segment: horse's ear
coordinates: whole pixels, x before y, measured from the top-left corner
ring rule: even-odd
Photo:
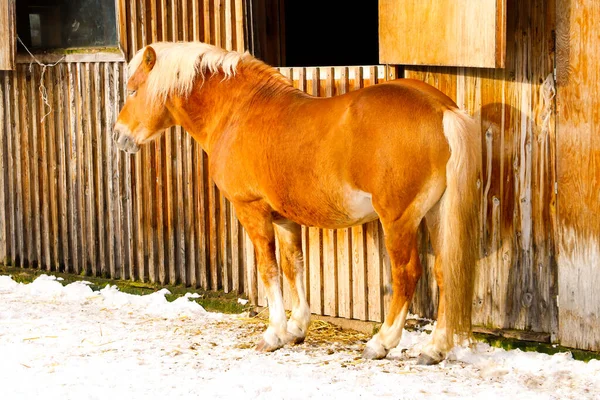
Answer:
[[[155,51],[151,46],[147,46],[145,51],[143,55],[143,64],[147,72],[151,71],[154,66],[156,62],[156,55]]]

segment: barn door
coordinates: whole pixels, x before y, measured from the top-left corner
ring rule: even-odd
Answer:
[[[0,70],[15,70],[15,64],[16,40],[15,31],[15,0],[0,0]]]
[[[506,0],[379,0],[379,47],[380,63],[387,64],[464,66],[469,67],[504,67],[505,59],[506,19]]]
[[[557,0],[557,140],[557,186],[558,192],[557,253],[559,292],[559,333],[561,345],[600,351],[600,268],[600,63],[597,52],[600,47],[600,10],[596,0]]]

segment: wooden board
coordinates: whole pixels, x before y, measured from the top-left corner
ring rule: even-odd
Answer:
[[[482,67],[504,67],[505,53],[506,0],[469,0],[458,2],[454,0],[379,0],[379,36],[380,64],[436,65]]]
[[[16,45],[15,14],[15,0],[0,0],[0,70],[14,70],[15,68]]]
[[[555,333],[557,323],[556,292],[556,268],[553,237],[556,198],[553,187],[555,176],[555,141],[553,91],[555,87],[552,77],[554,56],[553,51],[554,7],[543,0],[514,3],[508,10],[508,37],[513,39],[507,43],[506,68],[493,70],[460,68],[412,67],[406,69],[406,76],[426,81],[456,100],[459,106],[473,115],[480,123],[482,130],[482,163],[480,217],[481,240],[474,300],[473,317],[474,323],[492,327],[529,330],[540,332]],[[425,272],[416,294],[412,311],[422,316],[435,317],[435,311],[430,299],[437,299],[437,290],[433,276],[433,257],[427,245],[421,244],[421,257]]]
[[[557,185],[558,194],[557,253],[559,294],[559,336],[561,344],[573,347],[600,351],[600,257],[600,67],[598,51],[600,47],[600,4],[594,0],[558,0],[557,5],[557,75],[558,79],[557,108]]]

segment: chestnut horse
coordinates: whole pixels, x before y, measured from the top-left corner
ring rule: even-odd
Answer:
[[[210,173],[218,188],[231,203],[254,245],[259,272],[267,293],[270,314],[269,325],[257,347],[258,351],[273,351],[289,343],[304,341],[311,313],[305,294],[300,224],[331,229],[350,227],[380,218],[385,234],[385,244],[390,257],[393,293],[388,313],[380,330],[367,344],[363,354],[365,358],[382,358],[399,343],[411,299],[422,271],[417,248],[417,228],[425,217],[436,257],[435,273],[440,292],[438,321],[430,342],[424,349],[418,361],[429,364],[441,361],[453,345],[455,335],[470,337],[474,263],[477,240],[478,180],[481,154],[479,126],[448,97],[431,86],[416,80],[401,79],[376,85],[331,98],[316,98],[296,89],[276,70],[246,53],[231,52],[203,43],[155,43],[139,52],[129,64],[128,97],[114,128],[114,139],[120,149],[132,153],[173,125],[182,126],[202,147],[208,156]],[[290,286],[293,307],[290,319],[286,321],[275,251],[276,236],[281,248],[281,267]]]

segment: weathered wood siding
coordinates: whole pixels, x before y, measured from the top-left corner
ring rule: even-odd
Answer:
[[[0,0],[0,38],[13,38],[15,34],[15,20],[14,16],[15,8],[15,0]],[[0,70],[12,70],[15,66],[15,49],[16,43],[12,40],[3,40],[0,43]]]
[[[210,289],[245,292],[258,304],[264,305],[264,292],[254,264],[253,248],[228,203],[209,179],[206,154],[180,127],[171,129],[159,140],[132,156],[116,150],[112,141],[112,127],[125,98],[126,62],[68,62],[46,69],[43,80],[49,104],[45,105],[39,94],[42,67],[21,63],[15,72],[0,73],[0,124],[5,135],[0,135],[0,260],[21,266],[163,283],[178,283]],[[308,295],[315,313],[382,321],[386,299],[382,285],[390,275],[379,222],[342,231],[305,229]],[[243,48],[243,3],[239,2],[206,2],[199,7],[179,2],[121,3],[123,46],[129,56],[146,44],[160,40],[201,40],[238,50]],[[369,67],[281,69],[301,89],[318,96],[333,96],[395,77],[395,69],[382,66]],[[286,305],[290,304],[286,286]]]
[[[487,67],[504,67],[506,13],[506,0],[439,0],[433,1],[411,0],[379,0],[379,51],[381,63],[420,65]]]
[[[47,92],[48,105],[44,104],[39,90],[42,68],[36,64],[19,64],[16,71],[0,71],[0,261],[21,266],[160,282],[181,282],[189,285],[244,291],[242,234],[229,206],[209,180],[205,154],[180,128],[170,129],[164,137],[131,157],[116,150],[112,142],[112,127],[125,98],[126,62],[70,62],[47,68],[43,76],[43,86]],[[119,29],[125,51],[129,56],[148,43],[161,40],[200,40],[238,51],[244,48],[244,4],[243,0],[165,1],[140,2],[120,0],[118,4],[121,24]]]
[[[557,5],[557,134],[558,220],[557,245],[559,296],[559,330],[561,342],[566,345],[580,348],[600,350],[600,146],[600,66],[598,50],[600,46],[600,2],[592,0],[558,0]]]
[[[481,123],[482,135],[483,169],[481,179],[481,223],[482,241],[474,303],[474,324],[490,327],[520,329],[557,334],[557,291],[554,243],[554,224],[556,216],[556,197],[554,193],[556,148],[553,68],[554,48],[553,44],[554,10],[552,2],[533,0],[521,2],[509,2],[508,12],[506,69],[468,69],[464,68],[406,67],[406,77],[421,79],[437,87],[457,101],[459,106],[469,111]],[[413,308],[418,314],[432,316],[431,304],[426,300],[436,291],[434,278],[421,283]],[[431,277],[432,259],[428,254],[426,262]]]
[[[64,62],[44,70],[35,64],[19,64],[15,71],[0,71],[0,262],[28,267],[186,285],[247,293],[256,304],[265,305],[264,292],[257,275],[252,246],[228,204],[208,177],[207,157],[183,130],[176,127],[132,157],[114,149],[111,129],[125,97],[126,66],[125,61]],[[483,168],[481,177],[480,230],[482,235],[474,309],[474,323],[492,328],[510,328],[551,333],[554,340],[576,347],[600,350],[598,295],[600,256],[598,111],[600,71],[597,61],[599,7],[592,0],[508,2],[506,69],[407,67],[405,76],[424,80],[441,89],[476,117],[482,125]],[[350,229],[332,230],[311,228],[303,230],[308,295],[313,313],[381,322],[389,299],[390,264],[383,243],[383,232],[378,221]],[[247,3],[242,0],[161,0],[149,1],[119,0],[121,46],[129,57],[143,45],[160,40],[201,40],[230,49],[243,49]],[[396,68],[374,67],[281,68],[297,87],[317,96],[332,96],[395,77]],[[420,254],[425,270],[411,309],[422,316],[435,317],[437,295],[426,231],[421,229]],[[556,46],[558,85],[552,79]],[[40,93],[40,79],[47,93],[47,105]],[[285,304],[290,307],[288,288],[284,282]]]

